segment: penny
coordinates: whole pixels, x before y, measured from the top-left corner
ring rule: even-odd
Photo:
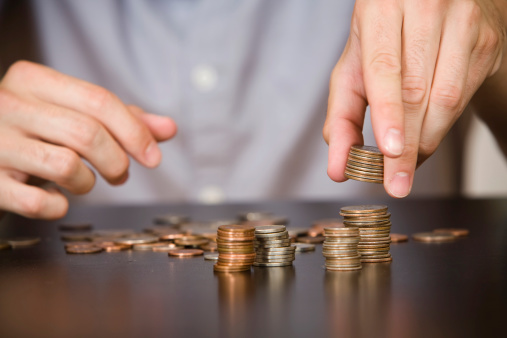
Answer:
[[[397,243],[404,242],[408,241],[408,236],[403,234],[391,233],[393,234],[390,234],[391,241],[394,243]]]
[[[102,248],[92,244],[88,246],[82,246],[70,247],[66,248],[66,252],[72,254],[90,254],[102,252],[103,250]]]
[[[159,237],[160,240],[167,241],[173,240],[184,237],[186,235],[183,233],[163,233],[165,234],[160,234]]]
[[[244,266],[225,266],[219,265],[218,263],[214,265],[214,271],[219,272],[235,272],[250,271],[250,265]]]
[[[454,228],[439,228],[441,229],[436,229],[432,231],[435,233],[449,233],[455,236],[459,237],[463,237],[468,235],[469,234],[469,230],[468,229]]]
[[[76,246],[88,246],[94,243],[92,243],[88,241],[76,241],[74,242],[69,242],[65,243],[64,247],[67,248],[67,247]]]
[[[207,244],[209,241],[208,239],[198,236],[186,236],[178,239],[175,239],[174,242],[176,245],[183,246],[198,247],[201,245]]]
[[[417,233],[411,236],[415,241],[426,242],[439,243],[442,242],[448,242],[456,240],[457,237],[449,233],[440,233],[428,232],[425,232],[421,233]]]
[[[11,248],[11,244],[10,246],[9,242],[2,240],[0,240],[0,250],[4,250],[9,249]]]
[[[361,262],[362,263],[376,263],[391,262],[393,260],[392,257],[388,257],[390,258],[379,258],[363,259],[362,257]]]
[[[212,242],[208,242],[208,243],[201,245],[200,244],[200,249],[205,250],[203,251],[214,252],[218,250],[218,248],[217,243]]]
[[[176,249],[168,252],[169,256],[182,257],[189,257],[198,256],[203,254],[203,250],[197,249]]]
[[[37,237],[17,237],[13,238],[10,238],[6,240],[10,245],[12,248],[27,247],[35,245],[41,241],[41,239]]]
[[[127,250],[131,248],[131,246],[130,245],[126,245],[111,243],[104,243],[97,246],[101,247],[104,251],[109,252],[117,252]]]

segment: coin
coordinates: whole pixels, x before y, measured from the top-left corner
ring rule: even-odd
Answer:
[[[251,267],[250,265],[244,266],[227,266],[219,265],[218,263],[214,265],[214,271],[219,272],[239,272],[248,271],[252,268]]]
[[[157,252],[168,252],[172,250],[178,249],[182,249],[184,248],[180,247],[173,243],[167,243],[163,246],[156,246],[152,248],[152,251]]]
[[[408,241],[408,236],[403,234],[391,233],[393,234],[390,234],[391,241],[394,243],[404,242]]]
[[[415,241],[426,242],[439,243],[442,242],[448,242],[456,240],[457,237],[449,233],[442,233],[428,232],[425,232],[421,233],[417,233],[411,236]]]
[[[17,237],[13,238],[10,238],[6,240],[12,248],[14,248],[27,247],[35,245],[41,241],[41,239],[37,237]]]
[[[184,223],[190,222],[190,217],[189,217],[185,215],[174,214],[168,213],[169,214],[160,215],[156,217],[155,216],[154,223],[158,224],[171,225],[176,225],[176,226],[180,225]]]
[[[132,234],[125,237],[119,238],[115,240],[115,243],[120,244],[125,244],[129,245],[142,244],[157,242],[158,241],[158,237],[148,235],[140,234]]]
[[[387,206],[383,205],[354,205],[352,206],[348,206],[342,207],[340,211],[340,215],[344,216],[362,214],[383,213],[387,212],[388,208]]]
[[[218,249],[217,243],[213,242],[208,242],[208,243],[201,245],[200,248],[201,249],[205,251],[212,252],[216,252]]]
[[[275,233],[286,232],[286,227],[282,225],[266,225],[264,226],[259,226],[255,228],[255,233],[256,235],[261,234],[268,234]]]
[[[204,253],[204,259],[207,260],[217,261],[219,257],[219,254],[214,252],[215,253]]]
[[[290,262],[278,262],[274,263],[268,262],[264,263],[256,262],[253,263],[253,266],[258,267],[279,267],[290,266],[292,265],[292,261],[288,261]]]
[[[9,249],[11,248],[11,244],[10,246],[9,242],[2,240],[0,240],[0,250],[4,250]]]
[[[315,246],[314,244],[302,243],[295,243],[295,247],[296,247],[295,251],[298,252],[306,252],[315,251]]]
[[[85,223],[63,223],[58,226],[59,231],[87,231],[92,230],[92,224],[87,222]]]
[[[105,243],[101,244],[97,244],[95,245],[101,247],[104,251],[109,252],[117,252],[127,250],[131,248],[131,246],[130,245],[126,245],[113,243]]]
[[[203,254],[203,250],[197,249],[176,249],[168,252],[169,256],[182,257],[189,257],[198,256]]]
[[[439,228],[441,229],[437,229],[433,230],[433,232],[438,233],[449,233],[455,236],[459,237],[463,237],[468,235],[469,234],[469,230],[468,229],[454,228]]]
[[[198,236],[186,236],[173,240],[176,245],[188,247],[196,247],[196,248],[200,246],[208,243],[209,241],[208,239]]]
[[[168,244],[163,242],[155,242],[151,243],[146,243],[136,244],[132,246],[132,249],[136,251],[153,251],[154,248],[159,247],[167,247]]]
[[[362,153],[367,154],[378,157],[383,157],[383,155],[381,151],[376,147],[372,146],[360,145],[352,145],[351,147],[351,151],[354,152],[356,152],[362,154]]]
[[[88,245],[90,246],[82,246],[84,245],[78,246],[71,246],[66,248],[66,252],[68,253],[75,254],[87,254],[98,253],[104,250],[102,248],[92,244]]]

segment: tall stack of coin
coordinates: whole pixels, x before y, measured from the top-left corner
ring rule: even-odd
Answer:
[[[218,261],[214,266],[214,270],[220,272],[233,272],[246,271],[250,270],[251,266],[255,259],[255,254],[253,242],[255,228],[251,226],[241,225],[223,225],[218,227],[217,232],[217,244],[219,256]]]
[[[377,147],[369,146],[353,145],[351,148],[349,153],[345,171],[345,176],[348,178],[360,181],[375,183],[383,183],[384,163],[383,155]]]
[[[296,246],[292,246],[288,231],[284,225],[267,225],[263,226],[259,226],[255,228],[255,238],[254,245],[256,252],[256,256],[254,266],[263,267],[276,267],[293,265],[291,264],[295,259],[295,254]]]
[[[347,227],[345,228],[325,228],[324,231],[325,240],[323,244],[323,255],[326,259],[325,265],[327,270],[336,271],[353,271],[362,269],[360,257],[361,257],[358,251],[358,243],[360,242],[359,231],[358,227]]]
[[[390,214],[386,205],[360,205],[358,206],[348,206],[341,208],[340,215],[344,217],[344,222],[345,227],[355,227],[359,228],[360,241],[358,245],[358,250],[361,256],[361,262],[366,263],[387,262],[392,260],[389,250],[391,241],[390,236],[391,223],[390,218]]]

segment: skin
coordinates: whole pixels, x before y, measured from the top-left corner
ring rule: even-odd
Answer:
[[[362,131],[366,106],[370,106],[373,129],[377,145],[385,156],[384,186],[390,196],[400,198],[410,193],[416,168],[435,152],[438,146],[483,83],[485,88],[477,93],[476,108],[497,137],[507,155],[507,142],[501,141],[507,122],[499,109],[506,108],[507,79],[504,58],[507,1],[501,0],[357,0],[351,23],[351,31],[347,45],[331,76],[328,110],[323,135],[329,146],[328,175],[337,182],[345,181],[344,172],[350,145],[363,144]],[[493,94],[500,96],[491,101]]]
[[[105,89],[55,71],[44,66],[24,61],[12,65],[0,83],[0,209],[32,218],[53,219],[64,217],[68,208],[68,201],[55,185],[45,189],[38,184],[49,181],[75,194],[84,194],[90,191],[95,183],[95,175],[83,160],[87,160],[102,177],[113,185],[123,184],[128,178],[129,156],[148,168],[155,168],[161,161],[161,154],[157,142],[168,140],[176,134],[176,124],[169,118],[146,113],[138,107],[125,105],[113,94]]]

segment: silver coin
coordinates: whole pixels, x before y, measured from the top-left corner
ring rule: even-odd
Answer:
[[[219,257],[219,254],[215,252],[213,253],[204,253],[204,259],[207,260],[217,261]]]
[[[304,252],[315,251],[315,245],[313,244],[300,243],[296,243],[294,244],[296,248],[295,251],[298,252]]]

